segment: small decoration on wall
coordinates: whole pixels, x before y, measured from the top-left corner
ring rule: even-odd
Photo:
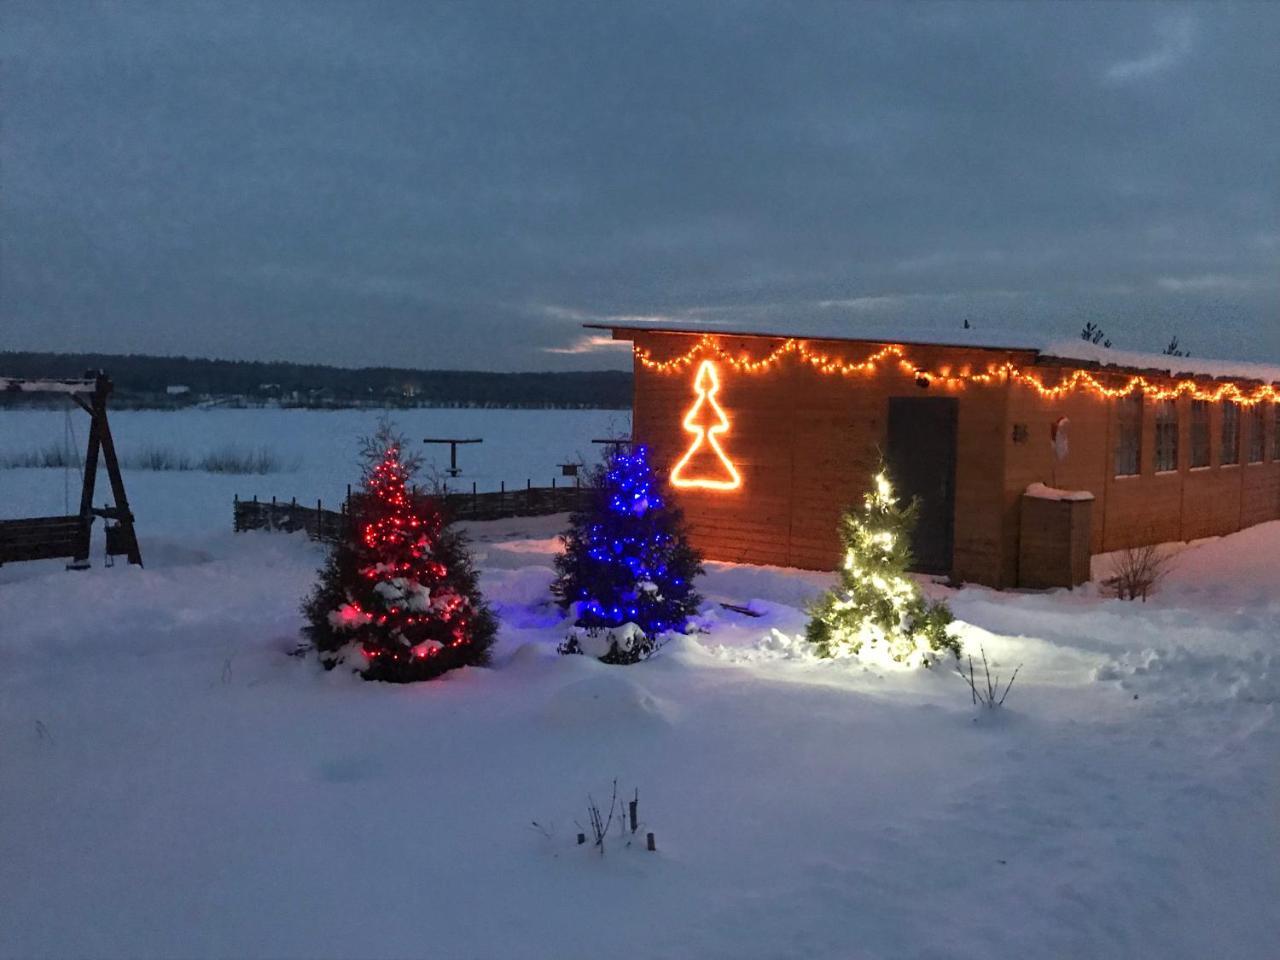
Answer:
[[[1015,423],[1012,428],[1012,441],[1016,444],[1025,444],[1029,435],[1029,430],[1027,424],[1023,423]]]
[[[691,446],[671,472],[671,483],[678,488],[700,488],[724,491],[738,489],[742,484],[741,476],[720,445],[718,436],[730,430],[730,422],[716,399],[720,384],[715,364],[709,360],[703,360],[693,381],[697,399],[682,421],[683,428],[696,436]]]
[[[1059,417],[1051,426],[1051,440],[1056,460],[1062,461],[1067,458],[1069,451],[1069,439],[1068,435],[1069,419],[1065,417]]]

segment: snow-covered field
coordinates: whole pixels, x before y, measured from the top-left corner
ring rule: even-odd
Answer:
[[[968,588],[949,593],[968,647],[984,646],[1003,674],[1024,664],[1003,713],[980,715],[957,676],[815,661],[784,637],[802,630],[804,604],[829,578],[795,571],[712,564],[704,583],[708,631],[632,668],[555,655],[564,627],[547,594],[560,517],[473,525],[485,590],[504,620],[494,666],[407,688],[367,684],[286,655],[297,643],[298,608],[322,553],[300,536],[229,533],[230,493],[336,496],[352,472],[354,414],[229,412],[120,415],[121,447],[136,440],[142,417],[197,447],[263,432],[300,459],[297,471],[263,478],[128,473],[146,564],[67,574],[57,562],[0,567],[0,956],[54,957],[883,958],[1273,958],[1280,954],[1280,522],[1183,549],[1158,596],[1144,605],[1103,599],[1092,590],[1027,595]],[[444,431],[497,436],[503,427],[448,417],[511,418],[513,480],[589,446],[612,414],[422,411],[441,420],[405,425],[415,435]],[[612,841],[604,858],[574,843],[590,794],[605,800],[615,777],[658,840],[656,854]],[[0,470],[0,514],[62,505],[61,470]],[[751,603],[758,620],[720,609],[717,602]],[[471,460],[500,479],[502,459]]]

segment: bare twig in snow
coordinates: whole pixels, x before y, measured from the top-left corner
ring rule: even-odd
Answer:
[[[967,675],[961,668],[956,668],[956,672],[971,690],[971,699],[974,704],[981,704],[991,710],[1002,706],[1023,664],[1018,665],[1001,693],[1000,686],[1000,676],[998,672],[993,679],[984,648],[980,647],[981,656],[984,669],[984,684],[980,686],[976,682],[972,657],[969,657],[969,671]]]

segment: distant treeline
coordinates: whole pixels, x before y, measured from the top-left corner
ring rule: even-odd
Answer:
[[[508,373],[453,370],[417,370],[385,367],[352,369],[310,364],[213,360],[196,358],[125,355],[0,352],[0,375],[27,379],[80,377],[88,370],[105,369],[116,386],[115,406],[183,406],[212,400],[217,402],[312,407],[365,405],[594,408],[625,409],[631,405],[631,374],[621,371]],[[0,393],[0,403],[33,402],[36,397]]]

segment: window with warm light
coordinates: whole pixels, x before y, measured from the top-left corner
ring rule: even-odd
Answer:
[[[1190,444],[1190,467],[1195,468],[1203,468],[1211,465],[1211,406],[1207,400],[1191,400]]]
[[[1222,408],[1220,464],[1225,465],[1234,465],[1239,463],[1240,432],[1239,416],[1240,406],[1233,401],[1224,401]]]
[[[1179,425],[1177,400],[1172,399],[1159,400],[1156,405],[1155,436],[1155,468],[1157,472],[1169,472],[1178,470],[1178,455]]]
[[[1266,450],[1266,411],[1262,404],[1256,404],[1249,409],[1249,463],[1260,463],[1265,460]]]
[[[1141,447],[1143,396],[1141,392],[1135,391],[1117,400],[1118,424],[1115,449],[1115,475],[1119,477],[1140,475],[1141,469]]]

